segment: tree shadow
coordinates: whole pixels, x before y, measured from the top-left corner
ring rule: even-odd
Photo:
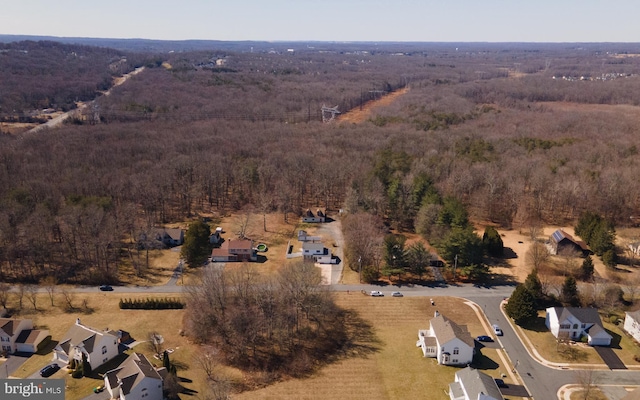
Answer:
[[[503,251],[503,255],[502,259],[517,259],[518,257],[518,256],[512,248],[508,247],[504,247]]]
[[[41,355],[45,355],[53,352],[53,351],[57,345],[58,345],[59,341],[52,340],[52,336],[49,335],[44,339],[38,347],[38,351],[34,354]]]
[[[476,348],[476,353],[473,358],[471,365],[473,368],[481,370],[497,370],[500,365],[490,358],[483,354],[481,352],[479,348]]]
[[[536,332],[547,332],[550,330],[546,327],[545,322],[545,318],[539,316],[534,319],[530,320],[529,320],[522,324],[520,326],[524,329]]]

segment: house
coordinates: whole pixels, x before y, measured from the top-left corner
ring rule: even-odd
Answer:
[[[32,320],[26,319],[0,318],[0,343],[2,353],[7,353],[12,354],[18,352],[35,353],[38,349],[38,345],[49,336],[49,330],[34,330]]]
[[[580,340],[582,336],[587,336],[587,343],[592,346],[610,346],[612,338],[606,331],[603,326],[599,315],[597,309],[593,308],[567,307],[550,307],[546,309],[546,315],[545,324],[547,327],[556,338],[563,338],[571,340]]]
[[[302,254],[305,260],[314,262],[322,264],[335,264],[338,260],[333,258],[332,254],[330,249],[326,248],[321,242],[314,242],[304,241],[302,247]]]
[[[125,400],[136,400],[143,399],[147,400],[163,399],[163,373],[167,370],[164,368],[157,370],[144,355],[139,353],[133,353],[117,368],[106,372],[104,376],[105,387],[112,399]]]
[[[504,399],[494,379],[488,375],[476,369],[469,367],[460,370],[455,373],[455,381],[449,385],[449,394],[450,400],[502,400]]]
[[[319,208],[316,212],[315,216],[312,211],[309,209],[307,209],[302,218],[302,222],[313,223],[321,223],[325,222],[325,215]]]
[[[323,239],[319,236],[309,236],[305,230],[299,230],[298,233],[298,241],[303,242],[318,242],[322,240]]]
[[[118,344],[118,337],[107,330],[103,331],[84,326],[78,318],[75,324],[70,328],[54,349],[53,361],[57,360],[66,363],[73,359],[81,362],[84,353],[93,370],[119,355]]]
[[[640,310],[632,312],[625,312],[625,318],[623,328],[626,332],[630,335],[638,342],[640,342]]]
[[[416,346],[421,348],[425,357],[436,358],[439,364],[446,365],[466,365],[472,362],[475,349],[475,343],[465,326],[461,326],[448,319],[436,311],[434,317],[430,321],[430,328],[427,330],[419,330]]]
[[[177,228],[166,228],[157,230],[155,238],[164,244],[169,247],[181,246],[184,242],[184,230]]]
[[[209,240],[210,244],[219,244],[223,239],[221,236],[222,232],[223,234],[223,230],[221,227],[217,227],[215,231],[209,236]]]
[[[575,252],[583,256],[589,255],[590,251],[587,245],[582,241],[577,240],[563,230],[557,229],[550,237],[547,243],[547,247],[550,253],[554,255],[560,254],[564,252]]]
[[[257,261],[257,253],[253,246],[253,241],[246,239],[226,240],[219,248],[215,248],[212,250],[211,259],[212,262],[226,262],[249,261]]]

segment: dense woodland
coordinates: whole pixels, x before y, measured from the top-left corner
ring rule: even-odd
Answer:
[[[290,53],[284,49],[236,52],[226,49],[146,55],[127,54],[127,66],[114,73],[112,57],[122,57],[122,51],[67,45],[24,42],[3,45],[0,53],[3,109],[69,108],[69,100],[108,86],[108,79],[141,64],[148,68],[95,102],[100,123],[88,123],[79,118],[61,128],[36,134],[0,135],[0,279],[35,281],[52,274],[60,281],[82,282],[115,281],[121,260],[136,260],[141,234],[161,224],[195,218],[200,215],[251,208],[260,212],[280,212],[286,220],[315,205],[363,216],[357,225],[380,232],[379,247],[388,228],[438,235],[438,219],[448,198],[464,204],[471,220],[490,222],[503,227],[521,227],[540,222],[559,224],[575,221],[582,212],[591,211],[622,227],[639,215],[638,150],[636,143],[640,113],[640,47],[630,44],[507,44],[391,44],[309,45]],[[321,122],[321,106],[337,106],[342,113],[406,86],[409,91],[362,123]],[[50,77],[41,65],[20,78],[25,55],[50,51],[55,62]],[[63,79],[67,64],[70,71],[87,71],[87,78]],[[44,79],[36,91],[27,85],[33,74]],[[82,68],[73,53],[85,55]],[[36,46],[26,54],[18,50]]]

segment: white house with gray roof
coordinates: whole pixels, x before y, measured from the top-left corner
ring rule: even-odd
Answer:
[[[461,326],[448,319],[436,311],[433,319],[430,320],[430,328],[425,330],[419,330],[416,346],[421,348],[425,357],[436,358],[439,364],[446,365],[466,365],[472,362],[475,349],[475,343],[465,326]]]
[[[38,346],[43,340],[49,336],[49,330],[39,330],[33,329],[33,323],[31,319],[0,318],[0,348],[2,353],[13,353],[20,352],[33,353],[37,352]]]
[[[625,312],[625,318],[623,327],[626,332],[630,335],[638,342],[640,342],[640,310],[632,312]]]
[[[548,307],[546,311],[545,325],[556,338],[563,338],[576,341],[580,340],[582,336],[587,336],[587,343],[592,346],[610,346],[612,338],[606,331],[603,326],[599,315],[597,309],[593,308],[567,307]]]
[[[112,399],[125,400],[159,400],[163,399],[163,378],[166,374],[166,368],[156,369],[143,354],[137,353],[133,353],[117,368],[107,372],[104,376],[105,387],[109,393]]]
[[[96,368],[107,362],[115,357],[119,354],[118,343],[118,337],[107,330],[99,330],[83,325],[78,317],[75,323],[67,332],[54,349],[54,353],[53,360],[58,360],[67,364],[72,358],[78,361],[82,361],[82,354],[86,355],[87,359],[92,369]]]
[[[493,378],[488,375],[470,367],[455,372],[455,381],[449,385],[449,396],[450,400],[504,400],[502,395]]]

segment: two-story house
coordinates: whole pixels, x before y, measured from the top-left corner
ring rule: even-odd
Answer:
[[[18,352],[36,353],[39,344],[49,335],[49,331],[45,330],[37,330],[33,329],[33,323],[31,319],[0,318],[0,348],[2,353],[11,354]]]
[[[472,362],[475,349],[475,343],[465,326],[461,326],[448,319],[436,311],[434,317],[430,321],[430,328],[426,330],[419,330],[416,346],[421,348],[425,357],[429,357],[436,358],[439,364],[448,365],[466,365]]]
[[[97,330],[83,325],[78,317],[75,323],[67,332],[54,349],[54,353],[53,360],[57,360],[66,363],[73,359],[80,362],[84,353],[92,369],[96,368],[107,362],[115,357],[119,354],[118,343],[118,337],[108,331]]]
[[[567,307],[551,307],[546,309],[545,325],[556,338],[578,341],[585,335],[587,338],[587,343],[592,346],[610,346],[612,338],[606,331],[603,326],[599,315],[597,309],[593,308]]]
[[[226,262],[249,261],[257,261],[257,253],[253,245],[253,241],[248,239],[233,239],[231,240],[227,240],[218,248],[213,248],[211,255],[211,262]]]
[[[156,369],[143,354],[137,353],[133,353],[115,369],[106,372],[104,376],[105,387],[112,399],[125,400],[159,400],[163,399],[163,377],[166,372],[165,368]]]

